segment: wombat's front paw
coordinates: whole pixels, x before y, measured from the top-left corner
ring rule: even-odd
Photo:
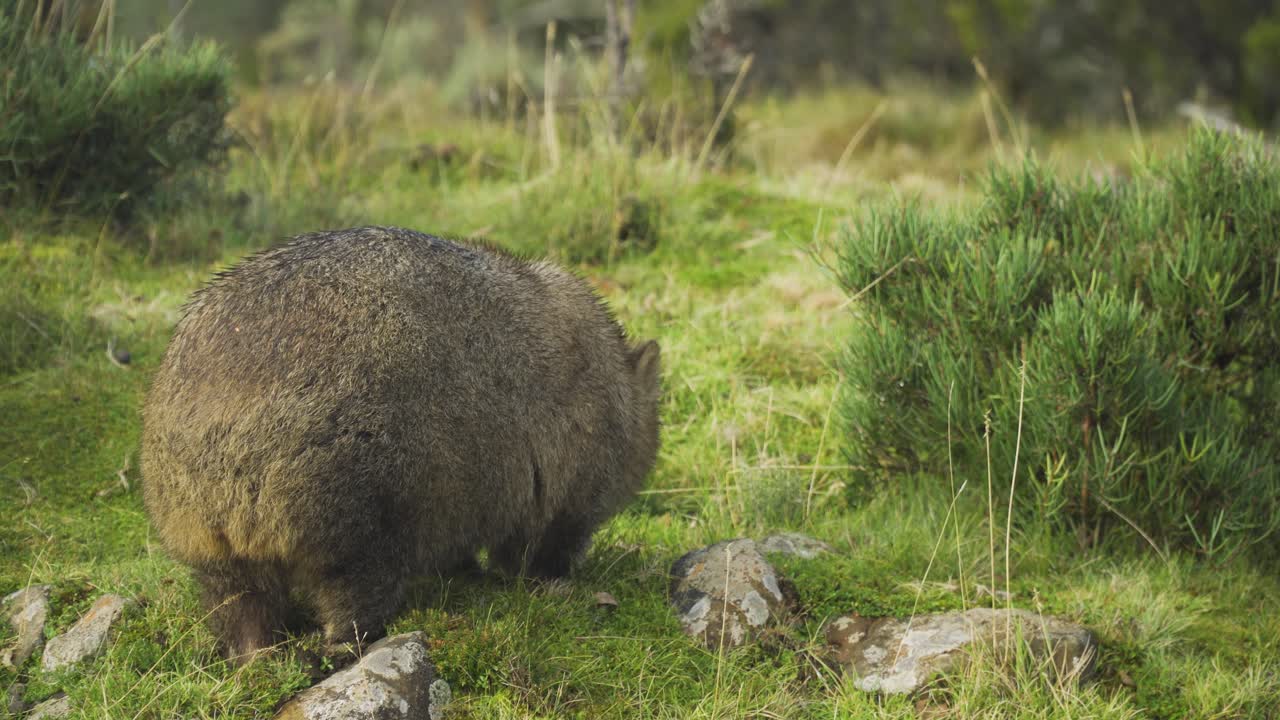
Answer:
[[[274,647],[268,646],[249,645],[247,646],[227,646],[224,651],[224,656],[228,661],[237,666],[242,666],[247,665],[262,656],[270,654]]]
[[[238,666],[246,665],[260,656],[268,654],[274,649],[276,637],[257,617],[250,614],[241,614],[226,625],[221,641],[224,658]]]

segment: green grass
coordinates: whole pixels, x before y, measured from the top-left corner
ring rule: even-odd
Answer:
[[[1003,514],[997,513],[998,577],[991,579],[985,477],[961,477],[955,516],[948,477],[912,476],[874,497],[853,492],[834,405],[841,391],[838,364],[855,311],[823,265],[841,224],[857,219],[869,199],[900,191],[956,205],[974,199],[960,179],[996,153],[987,136],[950,135],[916,147],[921,130],[885,128],[879,141],[854,149],[839,175],[830,173],[844,146],[799,152],[779,140],[838,123],[831,108],[866,118],[870,111],[856,94],[745,108],[744,152],[721,169],[697,171],[688,157],[622,153],[597,137],[566,143],[558,168],[548,158],[535,122],[485,125],[421,109],[431,100],[394,90],[359,110],[339,88],[321,86],[270,102],[250,96],[232,120],[246,143],[232,154],[227,185],[240,204],[214,203],[120,228],[13,215],[0,219],[0,339],[0,593],[43,581],[56,585],[48,633],[61,632],[103,591],[137,598],[105,654],[71,675],[41,678],[33,658],[20,675],[0,669],[0,689],[22,679],[33,702],[64,689],[82,717],[249,717],[266,714],[309,680],[292,644],[270,658],[237,671],[217,659],[186,570],[169,560],[149,532],[137,485],[138,407],[182,302],[211,272],[246,252],[295,232],[362,222],[401,224],[430,232],[483,235],[503,245],[569,262],[595,283],[633,334],[660,339],[665,365],[664,446],[647,490],[598,534],[583,567],[567,582],[546,585],[482,579],[421,579],[392,631],[425,630],[440,673],[455,689],[454,717],[816,718],[1007,717],[1266,718],[1280,710],[1280,580],[1239,560],[1214,565],[1178,553],[1164,561],[1142,546],[1083,551],[1075,539],[1016,527],[1011,536],[1011,575],[1003,577]],[[816,662],[824,621],[848,611],[899,615],[974,605],[974,582],[1011,588],[1015,606],[1044,609],[1087,624],[1103,640],[1100,680],[1079,690],[1057,689],[1024,670],[1013,681],[981,664],[916,698],[869,697]],[[800,590],[807,611],[781,643],[715,655],[687,641],[665,602],[668,567],[678,556],[707,542],[786,529],[802,530],[832,543],[836,552],[818,559],[778,561]],[[1126,166],[1134,151],[1126,130],[1103,129],[1031,140],[1074,171],[1091,162]],[[654,248],[612,242],[636,200],[652,221]],[[458,159],[415,170],[404,159],[419,144],[456,143]],[[104,348],[112,337],[133,355],[125,369],[110,363]],[[595,607],[594,592],[608,591],[620,601],[615,612]],[[972,111],[962,100],[948,100],[942,120]],[[768,118],[785,117],[791,135],[780,134]],[[1148,132],[1173,143],[1179,130]],[[916,158],[904,174],[893,158]]]

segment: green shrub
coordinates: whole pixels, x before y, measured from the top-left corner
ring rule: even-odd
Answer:
[[[0,147],[0,206],[35,205],[54,208],[59,213],[92,214],[107,211],[126,212],[166,183],[219,164],[229,141],[223,120],[230,106],[228,65],[211,45],[180,48],[164,45],[137,52],[118,46],[97,54],[67,33],[28,33],[29,23],[15,11],[13,0],[0,0]]]
[[[986,422],[990,424],[992,474],[999,487],[1009,487],[1021,423],[1018,503],[1024,517],[1063,522],[1098,533],[1132,523],[1161,544],[1192,545],[1209,554],[1258,542],[1280,527],[1280,376],[1274,358],[1280,355],[1280,170],[1255,141],[1198,130],[1182,155],[1148,164],[1125,186],[1062,182],[1034,163],[991,173],[982,206],[945,215],[906,201],[878,210],[843,237],[840,271],[843,287],[861,298],[862,320],[844,359],[850,386],[843,405],[854,464],[877,469],[868,478],[911,469],[947,473],[949,422],[956,470],[977,483],[986,481]],[[1025,362],[1025,403],[1019,404]]]

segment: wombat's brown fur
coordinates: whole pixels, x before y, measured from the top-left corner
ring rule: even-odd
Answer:
[[[633,346],[586,283],[555,267],[398,228],[365,228],[302,235],[240,263],[194,295],[173,335],[145,405],[142,450],[145,506],[168,552],[196,571],[217,630],[230,656],[240,658],[271,644],[289,612],[288,593],[295,590],[315,612],[330,644],[377,637],[401,604],[408,578],[472,563],[480,547],[505,571],[561,576],[595,530],[635,493],[654,463],[658,445],[659,349],[653,341]]]

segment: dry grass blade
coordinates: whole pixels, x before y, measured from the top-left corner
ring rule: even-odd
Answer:
[[[1123,91],[1123,99],[1131,131],[1133,136],[1133,140],[1141,161],[1145,161],[1146,157],[1146,151],[1134,104],[1132,92],[1126,87]]]
[[[804,518],[806,523],[810,522],[812,506],[812,502],[815,492],[816,479],[820,462],[824,451],[833,408],[839,395],[840,382],[837,382],[832,391],[824,419],[823,428],[820,437],[808,485],[808,489],[806,494]]]
[[[988,100],[994,101],[1005,121],[1019,158],[1025,157],[1027,148],[1026,141],[1012,113],[1003,100],[998,90],[992,81],[984,64],[977,57],[973,57],[972,62],[979,77],[987,91],[983,95],[984,111],[987,115],[988,127],[996,138],[994,119],[990,114]]]
[[[953,452],[952,421],[952,403],[954,392],[954,380],[950,385],[948,391],[947,426],[948,479],[953,504],[958,500],[958,493],[955,483]],[[968,609],[967,587],[965,575],[959,515],[955,513],[953,520],[955,535],[958,570],[962,609]]]
[[[829,195],[831,187],[843,171],[845,166],[852,154],[883,113],[887,105],[888,100],[881,100],[875,107],[872,113],[858,128],[845,146],[832,169],[830,174],[823,186],[822,195]]]
[[[915,258],[908,256],[902,258],[887,270],[868,284],[849,296],[841,305],[841,308],[848,307],[857,301],[863,296],[902,267],[907,262],[915,261]]]
[[[1022,351],[1022,359],[1019,371],[1019,394],[1017,432],[1014,455],[1005,532],[1005,590],[1008,594],[1007,608],[1012,609],[1010,586],[1011,580],[1011,545],[1012,517],[1017,486],[1017,477],[1020,458],[1023,424],[1023,412],[1025,405],[1025,394],[1027,365],[1025,345]]]
[[[754,54],[748,54],[743,60],[733,83],[723,102],[715,119],[705,138],[693,167],[693,171],[695,176],[701,171],[710,152],[716,136],[736,98],[742,83],[753,62]]]
[[[397,0],[387,17],[373,62],[367,74],[363,89],[360,96],[360,105],[364,107],[369,105],[372,99],[375,83],[383,61],[388,38],[403,8],[404,0]]]
[[[556,126],[556,85],[558,78],[558,55],[554,49],[556,33],[556,23],[553,21],[547,24],[546,35],[546,47],[544,59],[543,135],[551,169],[559,168],[561,160],[560,142]]]
[[[1163,562],[1168,563],[1170,559],[1167,553],[1159,547],[1153,538],[1136,523],[1123,513],[1099,493],[1093,496],[1093,498],[1131,527],[1134,531],[1138,533],[1159,556]]]

